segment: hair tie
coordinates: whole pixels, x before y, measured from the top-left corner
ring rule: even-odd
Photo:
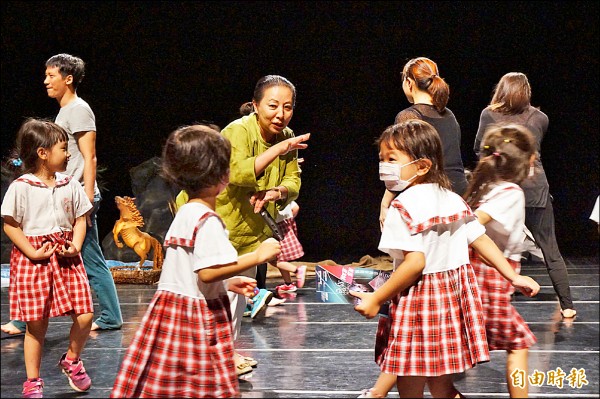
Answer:
[[[13,159],[12,162],[13,166],[18,167],[22,166],[23,162],[20,158],[15,158],[17,159]]]
[[[511,141],[511,139],[504,139],[503,141],[506,143],[510,143]]]
[[[432,79],[437,76],[439,75],[436,74],[432,74],[431,76],[431,80]]]
[[[488,149],[491,147],[488,145],[483,146],[484,149]]]

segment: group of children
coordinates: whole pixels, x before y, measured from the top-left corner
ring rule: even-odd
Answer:
[[[434,397],[461,397],[453,382],[453,376],[490,359],[489,350],[507,350],[506,375],[511,396],[527,396],[527,386],[515,387],[509,379],[515,369],[527,370],[527,349],[537,341],[510,301],[515,287],[528,296],[535,296],[540,287],[533,279],[519,274],[520,245],[523,241],[524,195],[519,185],[527,175],[536,153],[530,133],[520,125],[495,126],[487,131],[482,144],[482,153],[464,199],[452,192],[444,170],[440,139],[435,129],[426,121],[410,120],[388,127],[379,138],[380,178],[391,192],[398,193],[387,212],[378,248],[394,258],[394,271],[388,281],[374,293],[354,292],[362,301],[354,308],[362,315],[373,319],[384,302],[391,300],[389,316],[379,319],[375,354],[382,371],[375,385],[360,397],[385,397],[395,384],[401,397],[422,397],[426,384]],[[231,150],[230,141],[206,124],[181,127],[170,134],[163,149],[161,174],[166,180],[187,192],[188,200],[178,210],[165,238],[165,261],[157,290],[125,355],[110,397],[238,397],[239,393],[227,290],[252,298],[257,280],[239,275],[259,263],[272,262],[283,271],[284,291],[295,290],[288,271],[299,271],[289,262],[302,254],[292,221],[298,209],[293,207],[278,222],[295,238],[286,257],[281,256],[285,244],[269,238],[254,251],[240,256],[230,242],[224,224],[215,211],[216,196],[228,185]],[[16,149],[8,164],[15,169],[15,181],[9,186],[1,208],[5,232],[12,242],[10,282],[10,318],[27,321],[24,349],[27,377],[23,397],[42,397],[43,385],[39,370],[49,318],[68,314],[73,318],[69,347],[58,363],[74,390],[85,391],[92,385],[80,357],[92,324],[93,307],[89,284],[80,253],[86,226],[84,217],[91,205],[79,182],[64,174],[69,157],[66,131],[52,122],[30,119],[23,124],[17,136]]]

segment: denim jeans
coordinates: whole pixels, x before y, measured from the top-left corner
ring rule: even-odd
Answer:
[[[99,303],[100,315],[94,322],[102,329],[117,329],[121,327],[123,323],[119,300],[112,275],[108,267],[100,246],[97,227],[97,214],[100,204],[101,196],[97,195],[94,199],[93,209],[90,215],[92,226],[86,226],[86,234],[81,252],[85,268],[90,284],[96,295]],[[17,328],[24,332],[26,328],[26,323],[22,321],[14,320],[11,323]]]
[[[92,226],[87,226],[85,239],[81,250],[84,265],[91,287],[94,291],[98,300],[100,313],[95,322],[101,329],[117,329],[121,327],[123,323],[119,300],[115,284],[113,278],[101,249],[98,235],[97,222],[97,213],[100,206],[101,197],[97,194],[94,199],[93,210],[90,216]]]

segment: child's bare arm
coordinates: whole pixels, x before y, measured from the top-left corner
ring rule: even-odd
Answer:
[[[262,243],[257,250],[243,255],[239,257],[237,262],[229,265],[215,265],[215,266],[199,270],[198,275],[201,280],[206,283],[211,283],[226,279],[237,275],[249,268],[275,258],[281,251],[280,243],[271,237]]]
[[[520,275],[516,273],[493,241],[485,234],[476,239],[471,245],[489,264],[491,266],[497,269],[500,274],[506,279],[511,282],[514,287],[518,289],[524,294],[528,296],[535,296],[540,289],[539,284],[529,277]]]
[[[49,258],[54,252],[58,246],[58,243],[54,243],[48,242],[42,245],[39,249],[35,249],[28,240],[18,222],[10,216],[4,216],[4,230],[7,236],[20,251],[27,257],[32,260],[40,260]]]
[[[425,266],[425,255],[421,252],[405,252],[404,260],[385,283],[373,293],[367,293],[350,291],[351,295],[361,298],[361,303],[355,306],[355,310],[367,318],[372,318],[376,316],[382,304],[407,288],[412,284],[420,277]]]

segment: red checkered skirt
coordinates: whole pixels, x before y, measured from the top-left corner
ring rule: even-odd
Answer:
[[[14,320],[32,321],[73,314],[93,313],[93,302],[88,278],[80,255],[73,257],[60,257],[55,253],[48,259],[32,261],[13,245],[10,260],[9,285],[10,318]],[[64,232],[40,236],[27,236],[28,240],[35,249],[40,248],[46,241],[64,243],[65,239],[72,240],[72,232]]]
[[[400,376],[427,376],[432,377],[463,372],[479,363],[489,361],[490,357],[486,339],[484,318],[475,275],[470,265],[467,264],[453,270],[430,274],[424,274],[418,282],[393,299],[390,305],[389,318],[380,318],[377,334],[375,355],[382,372]]]
[[[289,218],[277,223],[278,226],[284,236],[283,240],[280,242],[281,248],[281,252],[277,259],[279,261],[293,261],[301,258],[304,254],[303,248],[298,238],[297,226],[294,218]]]
[[[233,358],[234,352],[228,296],[210,300],[193,298],[159,289],[154,296],[132,341],[124,357],[110,396],[112,398],[144,398],[149,397],[176,398],[189,397],[200,398],[230,398],[239,396],[239,386]]]
[[[472,249],[470,259],[477,278],[484,313],[488,343],[490,350],[515,350],[529,348],[538,341],[524,320],[511,303],[511,296],[515,289],[496,269],[485,264]],[[520,273],[520,263],[512,260],[507,259],[516,272]]]

